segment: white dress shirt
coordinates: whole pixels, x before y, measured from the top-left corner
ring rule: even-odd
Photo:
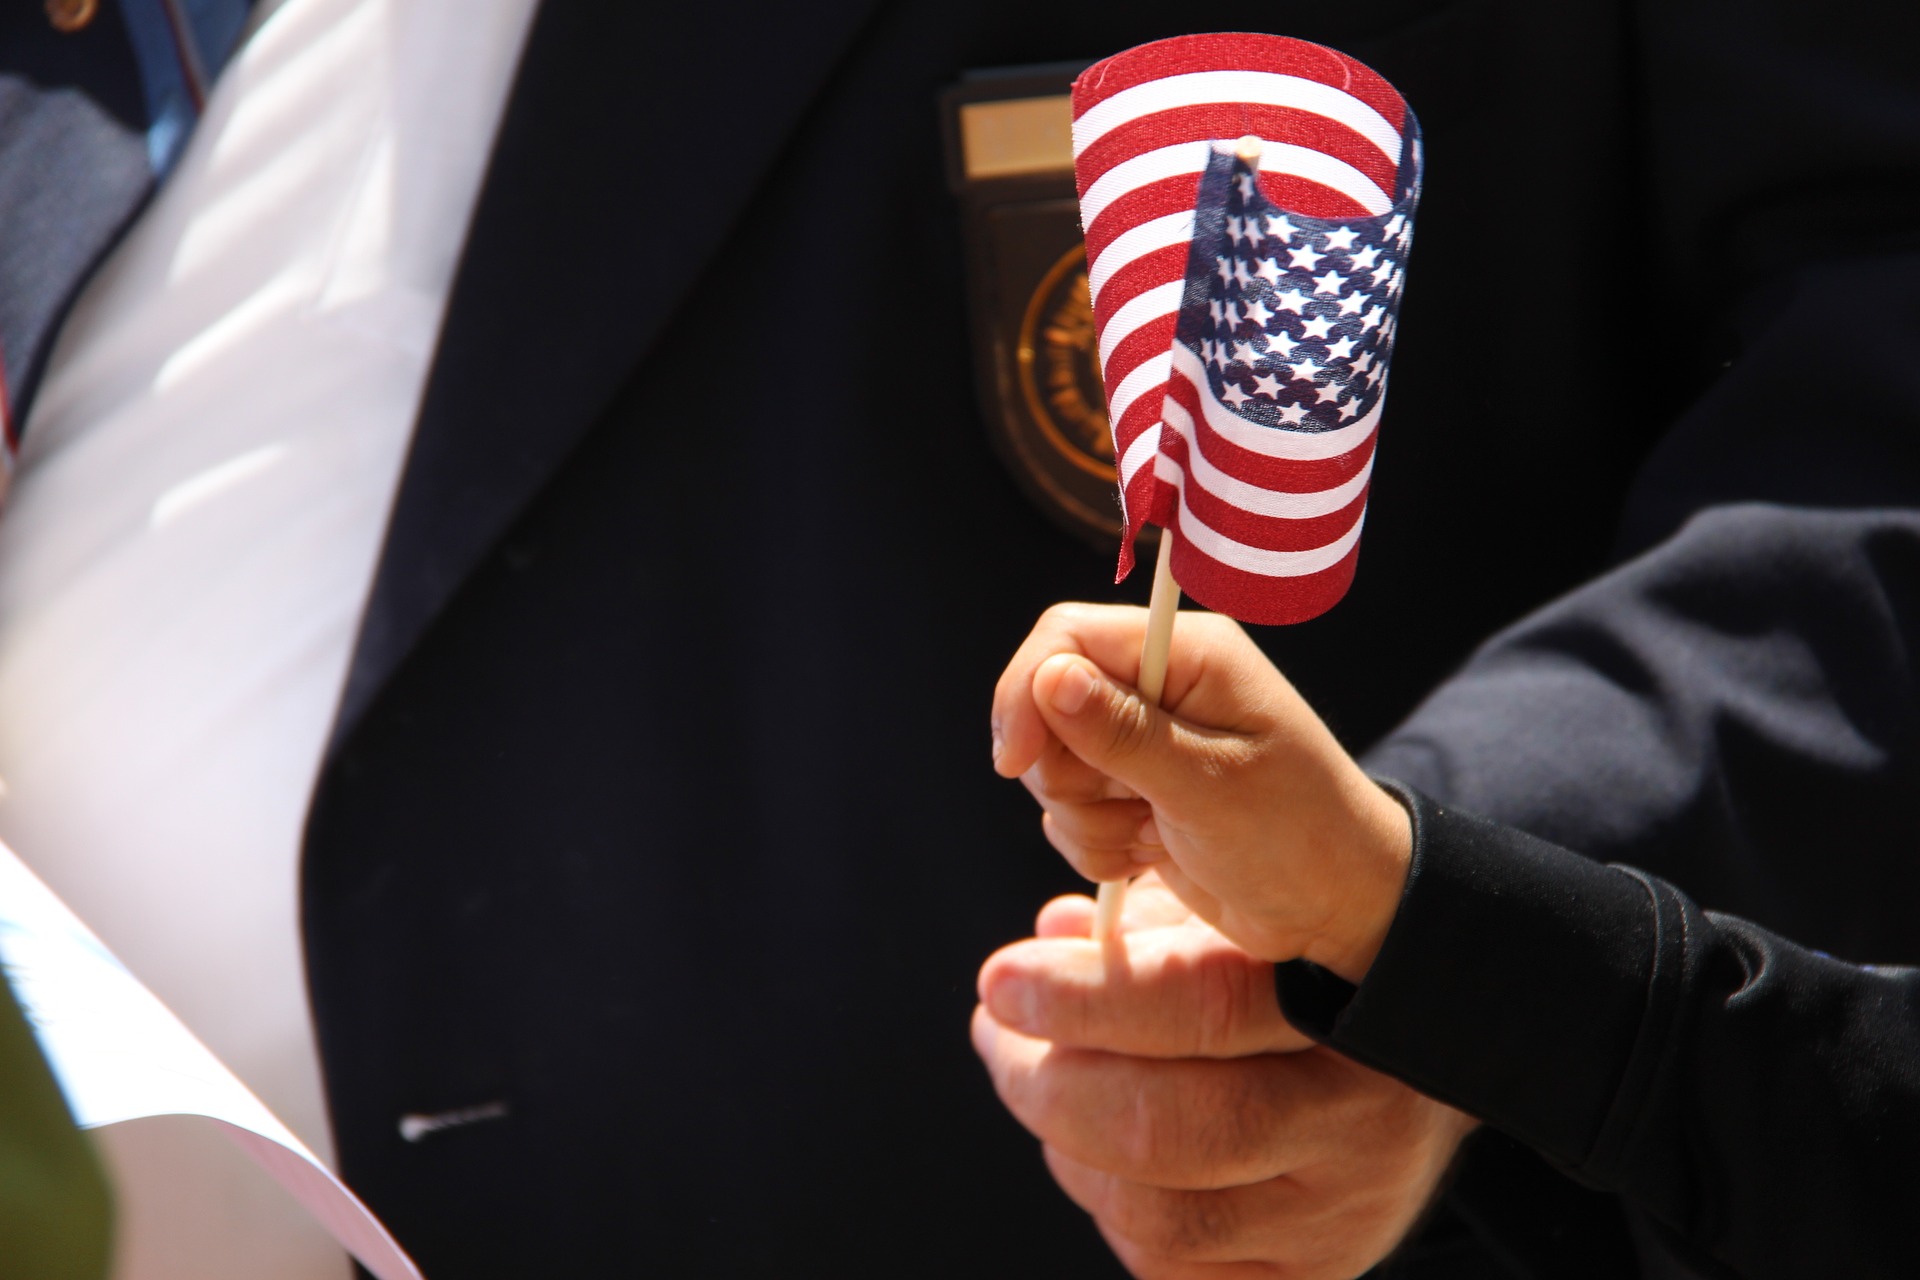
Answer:
[[[27,429],[23,462],[0,527],[0,834],[166,1002],[317,1152],[330,1147],[304,984],[297,897],[301,826],[358,625],[462,241],[534,0],[281,0],[230,63],[175,174],[84,295],[65,327]],[[114,1127],[103,1138],[122,1201],[116,1276],[128,1280],[345,1280],[345,1256],[233,1148],[189,1121],[155,1120]]]

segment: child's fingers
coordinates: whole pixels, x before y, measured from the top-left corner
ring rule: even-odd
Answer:
[[[1013,777],[1025,772],[1039,756],[1050,734],[1032,701],[1032,673],[1049,657],[1058,653],[1082,654],[1126,682],[1136,678],[1146,611],[1136,607],[1068,604],[1055,605],[1042,615],[1003,672],[995,687],[991,717],[995,768],[1002,776]]]
[[[1138,795],[1124,784],[1083,761],[1054,738],[1031,767],[1020,775],[1020,780],[1042,805],[1094,803],[1107,800],[1138,799]]]
[[[1043,818],[1043,831],[1056,849],[1085,877],[1098,882],[1128,878],[1164,856],[1164,850],[1141,845],[1136,836],[1151,814],[1150,807],[1140,801],[1106,801],[1099,804],[1050,808]]]

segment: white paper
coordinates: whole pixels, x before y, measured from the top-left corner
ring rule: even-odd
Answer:
[[[423,1280],[420,1272],[371,1211],[192,1034],[11,851],[0,845],[0,958],[78,1123],[86,1129],[149,1116],[186,1115],[207,1118],[272,1176],[379,1280]]]

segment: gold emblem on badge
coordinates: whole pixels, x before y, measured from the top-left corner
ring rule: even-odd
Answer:
[[[80,31],[91,23],[98,9],[98,0],[45,0],[45,11],[51,25],[59,32],[72,33]]]
[[[1021,390],[1041,435],[1071,464],[1110,485],[1116,482],[1113,447],[1100,375],[1095,324],[1091,308],[1084,245],[1076,245],[1060,257],[1035,288],[1025,310],[1016,350]]]

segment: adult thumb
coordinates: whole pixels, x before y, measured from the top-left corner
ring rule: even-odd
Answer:
[[[1150,800],[1166,793],[1182,771],[1175,738],[1175,719],[1161,709],[1146,702],[1135,690],[1114,681],[1094,663],[1080,655],[1055,654],[1036,669],[1032,684],[1034,700],[1055,736],[1080,760]]]

